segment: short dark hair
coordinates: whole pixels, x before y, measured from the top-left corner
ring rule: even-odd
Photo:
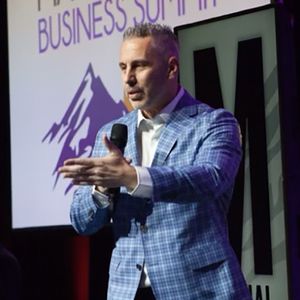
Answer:
[[[161,41],[161,45],[158,44],[157,46],[163,48],[172,52],[172,54],[178,57],[179,53],[179,48],[177,36],[174,33],[170,26],[160,24],[146,23],[141,23],[134,26],[127,28],[123,34],[123,41],[132,38],[140,37],[141,38],[148,37],[150,36],[156,38]]]

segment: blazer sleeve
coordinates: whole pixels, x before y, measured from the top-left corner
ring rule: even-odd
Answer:
[[[70,217],[72,225],[78,233],[86,235],[94,233],[102,227],[110,222],[111,215],[111,211],[108,207],[106,208],[101,208],[97,206],[93,199],[92,192],[92,186],[80,186],[75,192],[73,198],[70,211]],[[109,132],[108,126],[106,126],[99,131],[96,138],[95,145],[93,151],[92,156],[101,156],[105,155],[106,150],[102,146],[101,137],[104,132]]]
[[[239,127],[235,118],[227,110],[219,109],[207,113],[206,116],[200,115],[198,120],[194,120],[193,125],[200,127],[195,131],[197,136],[194,137],[193,141],[185,141],[186,149],[177,155],[178,161],[188,162],[184,165],[166,166],[155,166],[148,169],[153,182],[153,201],[166,201],[183,202],[209,200],[216,199],[229,190],[231,191],[233,186],[235,177],[238,169],[242,154],[241,147],[241,140]],[[190,147],[195,150],[189,150]]]

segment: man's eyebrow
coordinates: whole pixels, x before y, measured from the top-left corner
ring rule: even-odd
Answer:
[[[145,64],[143,65],[148,64],[149,64],[149,61],[145,59],[137,59],[132,61],[131,60],[130,65]],[[125,65],[126,65],[126,63],[121,61],[120,63],[119,61],[119,66],[121,67]]]

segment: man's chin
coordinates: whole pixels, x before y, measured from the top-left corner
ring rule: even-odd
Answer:
[[[131,106],[135,109],[142,109],[144,107],[144,103],[142,99],[129,99]]]
[[[140,93],[136,93],[131,95],[130,94],[129,98],[131,101],[136,102],[136,101],[139,102],[144,100],[144,98],[142,94]]]

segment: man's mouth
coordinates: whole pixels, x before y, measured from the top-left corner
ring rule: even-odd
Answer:
[[[129,95],[132,94],[138,93],[141,92],[140,89],[136,88],[132,88],[134,89],[130,89],[127,91]]]
[[[140,100],[142,96],[142,91],[139,89],[131,89],[133,90],[129,90],[128,93],[128,97],[132,100]]]

